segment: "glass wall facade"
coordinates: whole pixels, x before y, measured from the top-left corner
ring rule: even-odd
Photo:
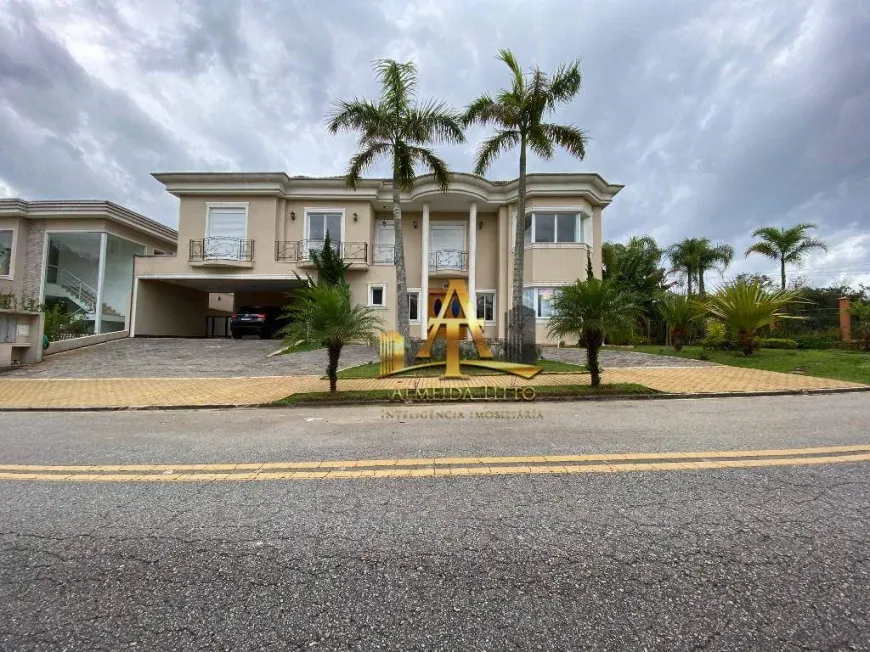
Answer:
[[[60,232],[47,234],[48,240],[43,301],[49,307],[57,305],[65,312],[76,315],[83,325],[84,334],[106,333],[124,329],[133,279],[133,255],[145,253],[145,247],[104,232]]]

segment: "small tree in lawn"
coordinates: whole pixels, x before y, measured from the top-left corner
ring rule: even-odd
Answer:
[[[681,351],[685,342],[689,330],[692,324],[702,319],[705,313],[703,305],[699,304],[688,296],[671,292],[667,292],[661,295],[657,302],[656,308],[670,330],[672,343],[676,351]]]
[[[746,356],[751,355],[755,349],[755,335],[757,330],[780,319],[796,319],[800,318],[781,312],[788,304],[804,302],[796,290],[766,290],[759,284],[739,280],[722,287],[708,299],[706,306],[709,313],[736,333],[738,345]]]
[[[337,370],[342,349],[347,343],[358,342],[375,343],[381,327],[381,321],[375,308],[353,303],[349,290],[344,284],[332,285],[324,283],[308,284],[297,292],[296,300],[289,309],[291,322],[279,332],[289,347],[296,346],[300,341],[319,345],[325,344],[328,356],[327,374],[331,392],[337,391]]]
[[[352,263],[345,263],[342,259],[340,252],[335,249],[331,242],[330,235],[327,231],[322,249],[319,253],[316,251],[311,251],[311,257],[318,273],[318,278],[320,282],[328,285],[347,285],[346,274]]]
[[[590,278],[584,281],[578,281],[573,285],[562,287],[552,301],[552,314],[549,320],[549,335],[555,337],[578,336],[586,348],[592,387],[599,387],[601,370],[598,361],[599,351],[606,338],[612,334],[629,331],[635,327],[639,311],[639,306],[634,294],[620,287],[612,281]]]
[[[870,350],[870,303],[859,302],[850,304],[849,311],[850,315],[856,318],[857,326],[855,333],[859,342],[864,350]]]

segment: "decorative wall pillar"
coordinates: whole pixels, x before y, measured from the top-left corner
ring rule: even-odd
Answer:
[[[427,336],[428,318],[429,292],[429,239],[430,229],[429,222],[430,214],[428,202],[423,202],[422,212],[421,245],[421,258],[422,262],[421,275],[421,290],[418,302],[418,311],[420,319],[420,337],[425,340]]]
[[[851,335],[851,314],[849,311],[850,305],[850,301],[849,297],[841,297],[839,300],[839,318],[841,335],[843,342],[850,342],[852,338]]]
[[[469,219],[469,233],[468,244],[469,248],[468,265],[468,287],[471,315],[467,315],[467,318],[476,319],[476,260],[477,238],[477,202],[472,202],[470,206]]]
[[[496,316],[497,326],[497,337],[502,340],[506,335],[505,315],[510,306],[509,288],[509,270],[513,263],[512,253],[509,246],[509,210],[507,206],[501,206],[498,211],[497,222],[498,253],[497,260],[497,267],[498,271],[496,308],[498,312]]]

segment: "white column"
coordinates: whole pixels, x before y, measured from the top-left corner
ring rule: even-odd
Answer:
[[[468,244],[469,248],[468,267],[469,283],[468,281],[469,300],[471,304],[471,313],[468,318],[476,319],[476,258],[477,220],[477,202],[472,202],[470,206],[469,221],[469,233]]]
[[[422,262],[421,265],[421,290],[418,305],[418,309],[420,320],[421,331],[420,335],[422,339],[426,339],[427,335],[428,317],[429,269],[429,204],[424,201],[422,210],[421,241]]]
[[[107,262],[107,232],[101,232],[98,276],[97,293],[95,316],[95,328],[94,333],[98,335],[101,331],[102,308],[103,300],[103,291],[105,271]]]

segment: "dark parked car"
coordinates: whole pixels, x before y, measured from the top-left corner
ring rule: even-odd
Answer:
[[[230,318],[230,332],[233,339],[238,339],[245,335],[257,335],[262,339],[272,338],[286,324],[287,319],[283,314],[283,308],[278,306],[243,306]]]

